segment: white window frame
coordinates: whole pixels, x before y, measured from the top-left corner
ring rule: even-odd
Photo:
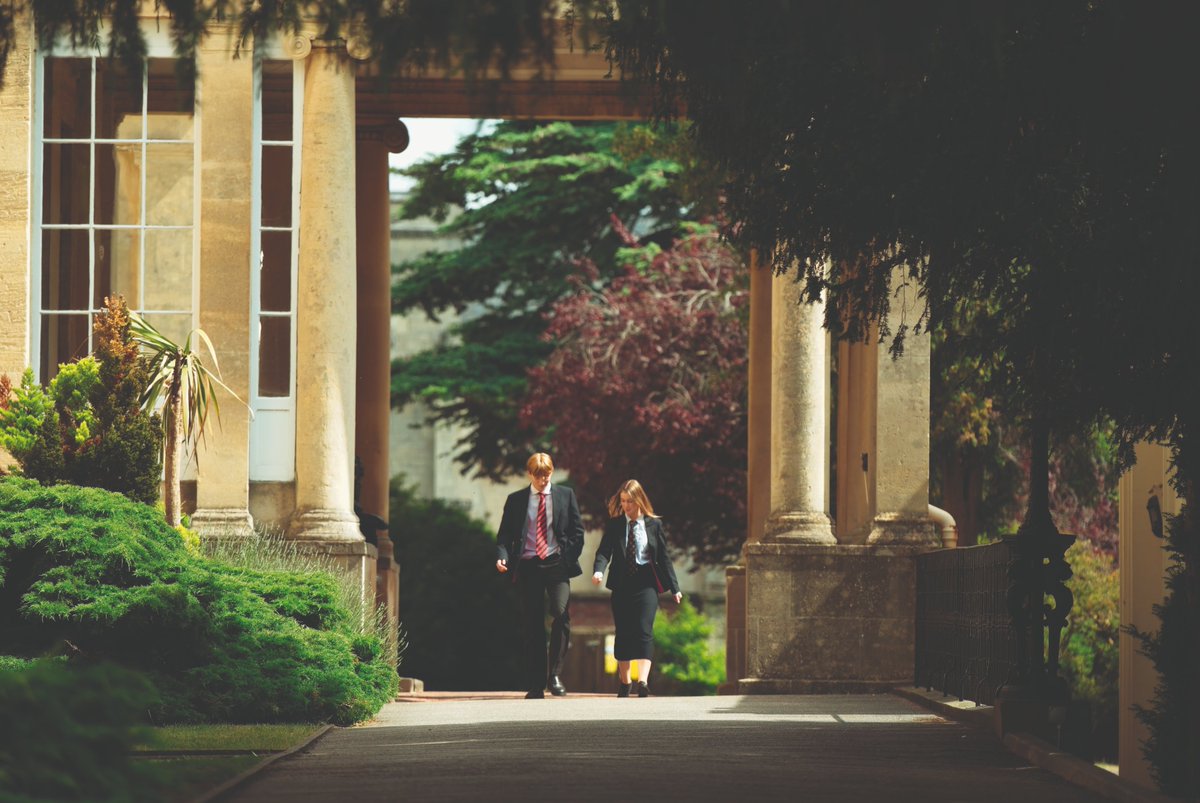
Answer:
[[[75,315],[88,317],[87,354],[92,353],[94,348],[91,324],[99,310],[91,306],[95,301],[95,236],[89,237],[87,310],[50,310],[43,308],[42,256],[44,197],[44,145],[65,140],[44,137],[45,109],[45,58],[91,58],[90,98],[89,161],[89,199],[88,222],[80,224],[53,224],[49,230],[74,230],[95,231],[95,157],[97,145],[135,143],[141,147],[142,165],[140,172],[140,223],[136,225],[103,225],[98,228],[113,231],[129,230],[148,231],[191,229],[192,233],[192,279],[190,311],[141,309],[141,298],[128,306],[132,309],[148,315],[167,314],[190,317],[188,330],[198,327],[200,279],[200,204],[201,114],[198,87],[193,87],[193,137],[189,140],[157,140],[148,138],[147,75],[142,76],[142,132],[137,140],[98,140],[96,136],[96,61],[108,58],[107,31],[102,29],[97,48],[76,47],[61,39],[48,49],[37,49],[34,67],[32,146],[31,228],[30,247],[30,362],[36,381],[45,382],[40,370],[43,357],[41,331],[44,316]],[[192,223],[190,227],[146,224],[146,175],[145,158],[147,146],[161,142],[172,144],[190,143],[192,147]],[[146,59],[176,59],[174,49],[166,32],[148,25],[143,28],[147,46]],[[139,238],[139,294],[145,295],[145,235]],[[82,140],[68,140],[78,145]]]
[[[292,137],[291,141],[263,140],[262,101],[262,59],[287,61],[277,42],[269,42],[255,55],[253,121],[251,217],[251,283],[250,404],[252,415],[250,426],[250,459],[249,480],[260,482],[289,482],[295,479],[296,367],[300,176],[304,88],[304,60],[292,60]],[[262,308],[261,244],[263,231],[291,231],[290,311],[286,313],[264,312]],[[291,227],[264,227],[262,223],[262,164],[264,147],[291,146]],[[264,316],[290,318],[289,371],[289,392],[287,396],[263,396],[259,394],[261,321]]]

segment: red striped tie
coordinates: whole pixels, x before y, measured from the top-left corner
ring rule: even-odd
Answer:
[[[537,516],[536,520],[535,547],[536,554],[539,558],[544,559],[548,556],[547,529],[546,502],[546,493],[539,493],[539,499]]]

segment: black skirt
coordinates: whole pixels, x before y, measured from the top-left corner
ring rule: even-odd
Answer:
[[[649,660],[653,658],[653,626],[658,607],[657,585],[652,568],[648,564],[639,567],[638,573],[626,577],[619,588],[612,593],[611,600],[615,630],[614,656],[618,661]]]

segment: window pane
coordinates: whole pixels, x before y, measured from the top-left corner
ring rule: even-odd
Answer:
[[[121,230],[99,229],[95,233],[95,292],[92,309],[101,309],[105,298],[118,295],[123,296],[130,307],[137,309],[141,305],[139,268],[140,260],[140,232],[136,230]]]
[[[123,66],[116,62],[105,59],[96,59],[96,90],[97,104],[96,137],[100,139],[137,139],[142,137],[142,82],[135,76],[130,76]]]
[[[266,60],[262,64],[262,140],[267,141],[291,141],[293,137],[293,61]]]
[[[178,345],[183,345],[193,328],[191,314],[161,314],[145,314],[145,319],[160,332],[165,336]],[[194,341],[193,346],[198,345]]]
[[[291,248],[292,236],[290,232],[262,231],[262,267],[260,277],[261,310],[276,312],[287,312],[291,310]]]
[[[147,67],[147,109],[148,113],[147,134],[148,139],[180,139],[189,140],[193,138],[193,128],[194,86],[180,83],[175,70],[176,61],[172,59],[149,59]]]
[[[86,356],[89,352],[90,317],[86,314],[77,315],[43,315],[41,322],[41,357],[39,367],[41,381],[46,384],[58,373],[58,365]]]
[[[262,397],[287,397],[290,393],[290,318],[262,316],[260,320],[259,372],[258,395]]]
[[[91,91],[91,58],[61,58],[53,57],[45,59],[44,138],[64,138],[85,139],[91,137],[90,109]]]
[[[190,311],[192,307],[192,233],[191,229],[175,230],[152,230],[145,231],[145,285],[143,307],[148,310],[169,310]]]
[[[262,190],[262,226],[289,227],[291,223],[292,195],[292,163],[290,146],[263,146],[262,151],[262,174],[261,178]]]
[[[138,143],[96,144],[95,149],[95,223],[99,225],[140,225],[141,182],[140,171],[142,145]]]
[[[89,230],[44,230],[42,238],[42,273],[41,304],[43,309],[87,311],[89,248]]]
[[[43,224],[85,224],[89,222],[88,210],[89,198],[90,146],[86,144],[59,144],[47,143],[44,147],[43,176]]]
[[[192,144],[147,144],[146,167],[146,216],[148,225],[191,225],[193,221],[193,175]]]

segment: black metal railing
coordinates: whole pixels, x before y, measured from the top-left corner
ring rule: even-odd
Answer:
[[[934,551],[917,557],[915,684],[981,704],[993,704],[999,688],[1016,676],[1018,656],[1018,635],[1007,603],[1010,583],[1011,544],[1005,541],[987,545]]]

